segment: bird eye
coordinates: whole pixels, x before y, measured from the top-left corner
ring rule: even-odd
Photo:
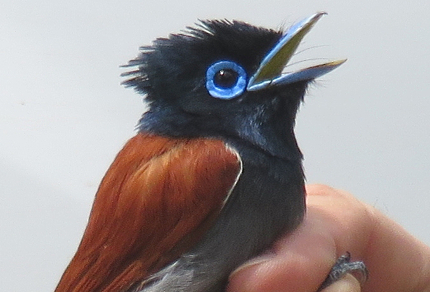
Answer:
[[[246,86],[246,80],[247,78],[245,70],[242,67],[235,63],[230,61],[220,61],[215,63],[208,68],[206,75],[206,87],[211,96],[222,99],[231,99],[241,94],[245,90]]]
[[[235,71],[231,69],[222,69],[215,74],[214,79],[214,84],[219,87],[222,88],[230,88],[237,84],[238,77],[238,73]]]

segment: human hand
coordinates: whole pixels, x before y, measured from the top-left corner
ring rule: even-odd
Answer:
[[[231,276],[227,292],[285,292],[316,291],[325,278],[338,257],[348,251],[352,253],[352,260],[363,260],[367,267],[369,272],[369,280],[361,288],[357,279],[350,274],[323,290],[324,292],[347,291],[353,292],[360,291],[391,291],[412,291],[417,292],[430,291],[430,248],[412,236],[399,225],[371,206],[361,202],[348,193],[325,186],[319,185],[309,185],[307,189],[307,213],[303,223],[294,232],[283,237],[274,244],[271,250],[238,268]]]

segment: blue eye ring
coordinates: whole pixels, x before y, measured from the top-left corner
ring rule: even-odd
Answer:
[[[207,69],[206,76],[206,87],[210,95],[216,98],[229,100],[243,93],[246,88],[247,78],[246,72],[242,67],[235,63],[231,61],[220,61],[213,64]],[[235,83],[230,87],[224,87],[216,84],[215,79],[218,73],[224,70],[229,70],[234,71],[237,75],[237,79]]]

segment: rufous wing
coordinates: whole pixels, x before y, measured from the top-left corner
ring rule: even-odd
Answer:
[[[212,139],[175,139],[140,133],[128,141],[119,153],[104,177],[96,195],[89,221],[78,250],[63,275],[57,287],[56,292],[74,291],[85,292],[97,291],[110,292],[126,291],[178,257],[197,242],[218,215],[241,172],[241,165],[239,156],[221,141]]]

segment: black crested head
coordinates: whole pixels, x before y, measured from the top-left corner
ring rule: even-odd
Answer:
[[[152,46],[141,46],[141,54],[135,59],[130,61],[127,66],[139,66],[138,71],[133,71],[125,74],[132,74],[134,77],[124,82],[125,86],[133,86],[138,92],[147,94],[146,100],[151,101],[161,99],[173,99],[182,97],[185,93],[196,90],[200,85],[204,87],[207,67],[220,60],[234,60],[249,72],[255,71],[263,57],[278,40],[282,36],[281,32],[255,27],[243,22],[222,20],[205,20],[199,22],[196,27],[188,27],[185,32],[178,34],[172,34],[167,38],[159,38],[154,41]]]
[[[332,69],[334,65],[330,63],[308,68],[284,75],[282,71],[303,37],[310,28],[323,14],[317,14],[289,28],[286,33],[253,26],[243,22],[222,20],[201,21],[196,27],[187,29],[184,33],[171,35],[167,38],[156,39],[152,46],[141,47],[142,53],[135,59],[130,61],[126,67],[137,67],[136,70],[122,74],[131,78],[123,84],[133,87],[139,92],[146,95],[145,99],[148,103],[149,109],[143,116],[139,124],[139,130],[174,137],[213,137],[245,144],[263,151],[270,155],[288,159],[301,159],[301,154],[297,146],[293,130],[296,113],[310,81]]]

